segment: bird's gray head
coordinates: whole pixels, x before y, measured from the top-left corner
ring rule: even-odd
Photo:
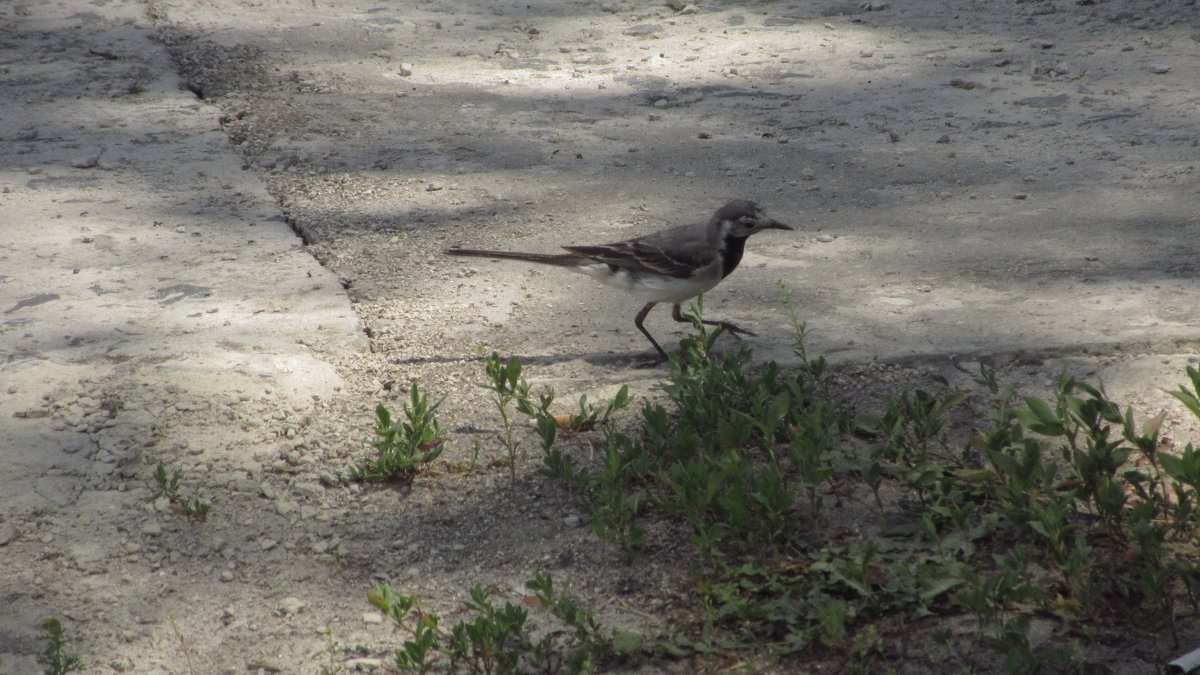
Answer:
[[[733,200],[718,210],[709,222],[710,232],[718,237],[725,237],[730,236],[743,239],[764,229],[773,229],[792,230],[792,227],[768,217],[758,205],[748,200]]]

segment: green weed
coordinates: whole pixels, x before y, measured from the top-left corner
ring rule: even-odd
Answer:
[[[424,673],[445,664],[454,672],[493,673],[497,675],[527,672],[552,673],[589,673],[595,671],[598,664],[616,653],[632,651],[640,645],[640,635],[618,630],[605,632],[589,611],[579,606],[565,593],[556,592],[552,578],[539,572],[525,584],[532,594],[522,604],[539,608],[559,622],[564,629],[545,633],[541,639],[534,641],[527,608],[511,602],[498,606],[479,584],[471,588],[463,606],[472,617],[458,622],[448,630],[441,628],[440,616],[422,610],[415,597],[399,594],[385,584],[378,584],[368,595],[370,602],[392,619],[395,626],[410,637],[395,652],[394,667],[403,672]]]
[[[501,418],[502,426],[498,439],[505,449],[511,478],[515,483],[517,462],[520,454],[521,441],[516,434],[513,420],[510,415],[510,409],[514,403],[523,402],[529,406],[529,385],[521,376],[522,365],[519,359],[512,357],[506,362],[502,360],[498,353],[493,352],[485,362],[485,371],[489,381],[487,387],[493,390],[493,402]],[[539,432],[543,432],[546,445],[552,444],[556,433],[552,418],[546,409],[554,399],[551,395],[543,401],[543,418],[547,420],[544,425],[539,425]]]
[[[447,439],[436,418],[436,410],[441,402],[430,405],[428,397],[420,392],[418,386],[414,384],[410,393],[410,398],[403,408],[403,418],[393,420],[391,413],[382,403],[376,409],[375,440],[370,443],[377,450],[377,456],[349,468],[349,473],[354,480],[378,482],[391,480],[409,482],[440,456],[443,444]]]
[[[165,497],[176,512],[194,521],[205,522],[211,510],[211,505],[197,497],[184,497],[179,491],[182,475],[179,471],[169,473],[161,462],[156,468],[155,477],[158,488],[148,501],[153,502]]]
[[[1180,617],[1200,610],[1200,564],[1193,547],[1200,517],[1200,451],[1190,443],[1177,451],[1158,436],[1163,414],[1142,421],[1110,400],[1102,387],[1063,375],[1047,400],[1002,389],[995,370],[983,365],[971,377],[979,391],[957,391],[934,375],[935,386],[888,393],[884,410],[858,414],[835,399],[826,362],[804,347],[806,327],[793,316],[795,365],[755,364],[746,347],[719,351],[696,306],[688,312],[694,328],[670,359],[665,402],[645,403],[636,419],[618,427],[611,418],[630,403],[626,389],[599,405],[580,400],[578,414],[552,415],[553,391],[532,396],[518,360],[492,355],[485,366],[503,426],[499,438],[514,468],[523,441],[513,423],[517,414],[533,419],[543,451],[543,472],[574,494],[597,536],[616,545],[630,562],[661,545],[646,522],[658,521],[685,527],[695,552],[691,617],[650,646],[659,654],[707,659],[731,652],[754,655],[750,663],[787,668],[812,656],[835,659],[846,672],[886,672],[904,665],[909,626],[927,618],[936,627],[924,633],[945,650],[938,668],[1038,673],[1081,671],[1100,626],[1118,614],[1149,629],[1174,628]],[[445,665],[477,672],[582,672],[611,655],[618,641],[539,577],[529,582],[538,606],[572,627],[572,641],[551,644],[530,639],[526,607],[496,603],[478,586],[464,605],[474,618],[446,630],[412,601],[377,588],[376,596],[410,638],[397,653],[397,667],[414,673]],[[830,528],[830,505],[861,499],[878,511],[882,522]],[[1200,420],[1200,371],[1187,368],[1189,383],[1170,393]],[[966,617],[968,629],[955,633],[936,622]],[[1051,641],[1032,634],[1048,622],[1058,630]],[[587,456],[560,441],[588,438]],[[1059,634],[1076,625],[1088,626],[1064,641]]]
[[[62,623],[58,618],[43,618],[41,624],[47,640],[47,645],[41,656],[40,660],[47,665],[45,675],[61,675],[83,669],[83,664],[79,655],[66,650],[66,644]]]

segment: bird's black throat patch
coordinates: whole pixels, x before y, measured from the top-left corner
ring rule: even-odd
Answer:
[[[726,277],[739,265],[744,253],[747,238],[727,237],[725,243],[725,249],[723,257],[723,263],[722,278]]]

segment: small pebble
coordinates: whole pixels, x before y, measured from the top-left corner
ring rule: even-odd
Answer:
[[[279,604],[278,608],[282,614],[287,615],[296,614],[306,609],[307,605],[302,599],[290,596],[282,599]]]
[[[640,37],[656,37],[656,33],[663,31],[663,26],[659,24],[639,24],[621,31],[625,35]]]
[[[18,530],[10,523],[5,523],[0,526],[0,546],[4,546],[16,539],[19,535]]]
[[[88,169],[96,167],[99,163],[100,156],[100,152],[95,152],[80,156],[70,161],[69,165],[73,168],[84,169]]]

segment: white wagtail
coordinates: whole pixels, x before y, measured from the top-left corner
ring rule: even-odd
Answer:
[[[644,319],[656,304],[664,302],[674,303],[672,317],[679,322],[687,322],[681,313],[681,303],[713,288],[736,268],[742,259],[747,238],[764,229],[793,230],[790,226],[767,217],[756,203],[744,200],[734,200],[717,210],[707,223],[682,225],[640,237],[604,245],[562,247],[569,253],[547,254],[453,248],[445,251],[449,255],[499,258],[554,265],[596,278],[607,285],[629,292],[648,303],[636,315],[634,323],[649,340],[664,361],[668,355],[643,325]],[[733,334],[756,335],[729,322],[704,320],[705,324],[721,327]]]

